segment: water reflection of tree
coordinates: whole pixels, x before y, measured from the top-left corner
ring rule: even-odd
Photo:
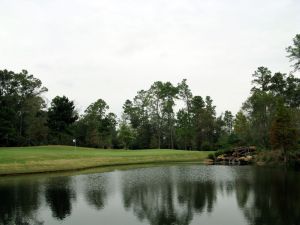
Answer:
[[[299,173],[281,170],[266,170],[258,169],[254,171],[253,180],[241,179],[236,183],[236,189],[238,204],[243,209],[245,216],[251,225],[294,225],[299,224],[300,218],[300,178]]]
[[[98,210],[103,209],[105,205],[107,199],[108,191],[108,179],[107,174],[98,174],[94,175],[89,175],[85,183],[86,185],[85,196],[88,203],[93,206]]]
[[[191,207],[191,210],[201,213],[206,209],[207,212],[212,212],[214,204],[216,201],[216,186],[214,181],[208,181],[210,180],[206,181],[190,181],[182,182],[178,183],[178,201],[183,204],[187,204],[188,207]]]
[[[40,187],[38,183],[34,182],[25,182],[27,183],[19,182],[14,183],[7,185],[0,185],[0,197],[1,195],[0,204],[0,225],[41,225],[45,223],[41,221],[37,218],[37,211],[40,206]]]
[[[240,178],[235,181],[235,187],[236,197],[238,205],[240,208],[244,208],[247,203],[248,202],[251,189],[251,182],[246,178]]]
[[[70,216],[72,211],[72,201],[76,200],[76,195],[73,189],[70,177],[63,177],[59,178],[54,178],[49,180],[46,184],[45,191],[45,195],[46,201],[50,208],[51,208],[53,217],[57,219],[62,220],[68,216]]]
[[[136,216],[141,220],[147,219],[151,225],[166,225],[170,224],[174,225],[178,224],[183,225],[189,224],[192,220],[194,211],[201,212],[206,208],[208,211],[212,210],[216,195],[216,189],[213,182],[190,181],[188,180],[178,180],[173,177],[171,170],[165,169],[163,174],[159,174],[161,171],[153,169],[152,173],[145,174],[145,171],[125,174],[122,176],[123,180],[123,184],[122,186],[124,207],[128,210],[132,209]]]

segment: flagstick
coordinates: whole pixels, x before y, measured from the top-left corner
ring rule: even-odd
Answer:
[[[73,139],[75,149],[75,151],[77,147],[76,143],[76,139]]]

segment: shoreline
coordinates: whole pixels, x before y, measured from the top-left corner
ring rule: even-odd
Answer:
[[[37,147],[7,148],[0,148],[0,177],[32,174],[55,173],[63,172],[84,170],[104,167],[123,166],[131,165],[154,164],[190,162],[196,162],[204,164],[207,157],[210,152],[196,151],[172,150],[161,149],[141,150],[109,150],[86,148],[82,148],[78,147],[75,151],[72,146],[41,146]]]
[[[115,167],[132,166],[139,166],[143,165],[147,166],[152,165],[160,165],[178,163],[196,163],[204,165],[210,165],[205,162],[205,160],[200,161],[196,160],[178,160],[174,161],[152,161],[138,162],[122,163],[118,163],[106,164],[95,166],[86,167],[78,168],[67,169],[49,170],[32,172],[28,172],[8,173],[0,173],[0,179],[3,177],[12,177],[21,176],[32,175],[53,174],[65,173],[69,172],[71,173],[74,172],[78,172],[87,170],[98,169],[102,169],[100,168],[106,169]]]

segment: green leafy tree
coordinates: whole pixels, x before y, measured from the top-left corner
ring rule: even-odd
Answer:
[[[117,132],[116,128],[117,124],[117,117],[114,113],[110,112],[109,112],[104,119],[101,125],[100,129],[100,133],[105,141],[105,148],[113,148],[118,145],[117,136]]]
[[[154,138],[154,129],[153,125],[150,120],[149,100],[148,91],[142,90],[138,92],[133,101],[127,100],[123,106],[124,111],[123,115],[135,131],[136,135],[131,148],[138,149],[143,149],[151,147],[151,142]]]
[[[195,149],[200,150],[202,145],[204,141],[204,135],[205,137],[204,131],[205,133],[204,126],[204,117],[203,117],[205,109],[205,102],[204,102],[202,97],[200,96],[194,96],[192,100],[192,105],[191,109],[192,113],[193,135],[193,149]]]
[[[230,111],[226,110],[225,113],[218,117],[217,118],[215,124],[216,122],[216,137],[218,137],[217,146],[221,149],[227,149],[231,147],[236,144],[237,140],[236,134],[233,131],[234,121],[234,117],[232,113]]]
[[[273,94],[278,95],[283,95],[286,89],[287,82],[286,81],[286,74],[278,72],[271,76],[270,80],[269,89]]]
[[[187,80],[185,79],[184,78],[180,84],[179,82],[177,86],[178,92],[178,94],[181,100],[182,99],[184,101],[185,107],[186,110],[189,116],[190,116],[191,107],[193,95],[187,83]]]
[[[180,109],[177,113],[177,118],[176,131],[177,137],[178,147],[182,149],[182,148],[186,150],[192,148],[192,137],[193,133],[192,131],[191,120],[187,111],[183,109]]]
[[[209,151],[217,141],[218,137],[217,126],[217,120],[216,116],[215,107],[212,103],[213,102],[209,95],[205,97],[205,102],[201,96],[195,96],[192,101],[192,111],[193,113],[192,120],[194,135],[193,140],[195,149],[200,150],[204,148]]]
[[[241,145],[245,145],[250,143],[249,138],[250,140],[250,122],[243,112],[241,111],[239,111],[236,115],[234,121],[234,126],[233,124],[234,130],[234,132],[237,136]]]
[[[73,134],[70,128],[70,127],[78,118],[77,111],[76,113],[74,102],[69,100],[66,96],[57,96],[52,100],[50,108],[48,110],[48,125],[51,131],[51,138],[50,142],[60,144],[70,144],[72,139]]]
[[[124,120],[120,123],[120,125],[118,133],[118,137],[120,141],[123,148],[125,149],[129,149],[132,145],[136,137],[136,133],[134,129],[131,126],[131,125]]]
[[[284,93],[285,102],[292,108],[299,108],[300,106],[300,79],[291,74],[286,78],[286,85]]]
[[[244,103],[243,108],[247,113],[249,115],[250,121],[251,138],[253,139],[253,144],[257,145],[265,149],[269,149],[270,145],[269,138],[269,133],[274,114],[276,110],[276,105],[278,100],[275,96],[270,93],[263,92],[259,91],[255,91],[253,95],[249,97],[247,101]]]
[[[48,137],[49,129],[47,126],[47,114],[45,101],[40,97],[37,96],[28,98],[24,101],[23,108],[24,112],[23,117],[24,136],[26,139],[26,144],[29,145],[40,145],[48,143]]]
[[[293,41],[293,45],[290,46],[286,48],[287,54],[288,52],[288,57],[290,60],[296,62],[293,64],[294,70],[295,71],[300,70],[300,34],[298,34],[294,37]]]
[[[42,121],[45,119],[44,109],[45,105],[43,100],[40,95],[48,90],[43,86],[41,81],[28,73],[25,69],[19,73],[15,73],[12,71],[4,70],[0,70],[0,146],[21,145],[28,145],[36,143],[41,143],[45,141],[45,138],[40,138],[32,134],[35,133],[39,133],[39,127],[44,136],[47,136],[45,126]],[[40,126],[33,126],[36,122]]]
[[[206,96],[205,101],[205,109],[203,117],[204,127],[205,145],[207,150],[212,150],[213,147],[214,149],[214,144],[217,142],[219,137],[217,136],[219,135],[218,130],[218,125],[217,121],[215,108],[217,108],[213,105],[213,101],[210,96]]]
[[[278,108],[271,127],[270,134],[270,141],[273,148],[274,149],[278,149],[282,151],[284,158],[285,163],[287,163],[288,159],[289,152],[295,150],[296,150],[297,142],[297,130],[295,126],[295,121],[293,121],[293,119],[291,111],[286,107],[282,105],[281,104]]]
[[[105,148],[113,148],[115,140],[117,135],[116,128],[117,123],[116,120],[116,115],[112,113],[108,113],[107,111],[109,107],[105,101],[99,98],[97,101],[89,105],[85,111],[83,116],[82,116],[81,120],[84,125],[86,132],[85,137],[85,141],[88,146],[98,147]]]
[[[193,130],[192,125],[192,111],[191,113],[193,95],[187,83],[187,79],[183,79],[177,86],[178,90],[178,95],[180,99],[184,102],[185,107],[177,112],[177,125],[178,143],[180,148],[189,149],[193,148],[192,147]]]
[[[229,134],[231,134],[233,129],[233,125],[234,117],[231,112],[226,110],[224,114],[224,118],[223,119],[225,126],[225,131]]]
[[[252,75],[254,79],[253,79],[252,83],[254,86],[252,89],[252,91],[256,91],[258,90],[264,92],[269,90],[270,81],[272,76],[271,73],[271,72],[268,68],[264,67],[259,67],[254,73],[253,75]]]
[[[269,89],[268,93],[272,93],[274,96],[278,97],[283,98],[286,104],[293,108],[296,108],[300,106],[300,79],[291,74],[287,76],[287,75],[283,73],[277,72],[271,77],[270,82]]]
[[[265,149],[270,149],[270,134],[271,124],[276,113],[278,103],[283,102],[283,104],[291,108],[298,108],[300,105],[300,79],[291,74],[288,77],[286,74],[278,72],[272,75],[271,71],[264,67],[259,67],[254,73],[252,82],[254,86],[251,90],[251,95],[243,105],[243,109],[247,115],[249,123],[249,142]]]
[[[174,114],[175,99],[177,99],[178,89],[178,88],[173,86],[170,82],[167,82],[163,84],[162,88],[163,108],[163,121],[166,121],[162,124],[164,124],[165,136],[166,136],[165,141],[165,145],[169,148],[174,149],[175,129],[175,112]]]
[[[142,134],[142,136],[136,135],[144,139],[141,142],[149,144],[148,147],[153,148],[161,148],[162,146],[170,148],[174,148],[175,122],[175,115],[174,111],[175,101],[177,98],[178,89],[169,82],[164,83],[160,81],[155,81],[148,90],[144,91],[144,90],[138,92],[138,95],[134,98],[134,102],[126,101],[124,108],[124,113],[128,115],[132,124],[133,128],[137,128],[137,132]],[[150,137],[150,144],[148,138],[143,135],[147,133]]]
[[[163,136],[163,127],[162,120],[164,111],[163,110],[163,91],[162,93],[163,83],[160,81],[158,81],[153,83],[147,93],[148,93],[149,105],[148,104],[149,113],[151,124],[152,124],[155,131],[155,135],[151,142],[152,142],[151,147],[155,147],[159,149],[161,148]]]

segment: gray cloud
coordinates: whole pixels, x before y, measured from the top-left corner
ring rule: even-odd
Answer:
[[[138,90],[148,88],[155,80],[171,81],[176,84],[183,78],[187,78],[193,93],[199,95],[211,95],[219,113],[227,109],[236,112],[249,94],[251,75],[257,67],[263,65],[274,71],[290,72],[290,68],[285,49],[299,30],[300,12],[300,2],[296,0],[177,0],[170,1],[164,0],[96,0],[53,0],[49,1],[33,0],[0,0],[0,67],[16,71],[26,69],[31,73],[40,78],[49,89],[48,98],[64,94],[75,100],[78,106],[83,109],[98,98],[103,98],[111,107],[112,111],[120,114],[124,101],[128,98],[132,98]]]

